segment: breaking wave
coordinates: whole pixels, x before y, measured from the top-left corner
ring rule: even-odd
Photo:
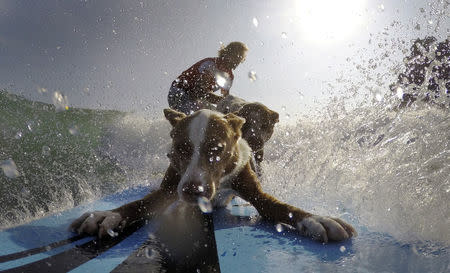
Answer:
[[[403,241],[430,240],[450,244],[450,178],[450,118],[448,110],[422,105],[397,111],[390,110],[380,105],[372,105],[345,112],[339,111],[322,115],[321,118],[301,117],[294,123],[277,125],[274,135],[266,147],[262,181],[264,189],[285,201],[315,213],[339,216],[373,230],[388,233]],[[3,171],[0,175],[0,229],[67,208],[134,185],[143,184],[156,187],[168,164],[166,154],[170,143],[168,122],[163,119],[154,119],[136,114],[128,114],[115,111],[76,109],[57,112],[52,105],[28,101],[20,97],[4,92],[0,94],[1,111],[0,156]]]

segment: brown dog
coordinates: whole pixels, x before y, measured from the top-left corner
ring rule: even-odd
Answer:
[[[273,133],[275,124],[279,122],[279,114],[260,103],[254,102],[255,103],[250,103],[242,99],[232,95],[228,95],[218,103],[217,110],[225,114],[233,112],[235,114],[245,119],[245,122],[241,129],[242,133],[242,138],[246,140],[252,150],[254,159],[256,163],[254,170],[256,171],[258,175],[261,175],[261,167],[260,165],[263,160],[264,154],[264,145],[271,137]]]
[[[170,205],[180,199],[186,203],[196,205],[202,202],[210,202],[215,206],[224,206],[236,195],[251,203],[263,218],[274,222],[288,224],[298,229],[302,234],[323,242],[344,240],[356,235],[355,231],[352,226],[337,218],[325,217],[311,214],[300,209],[286,204],[263,192],[257,177],[250,167],[251,150],[246,141],[241,138],[241,128],[244,123],[243,119],[231,113],[226,115],[206,109],[198,111],[189,116],[173,110],[165,109],[164,114],[173,127],[170,135],[172,139],[172,147],[169,155],[170,163],[159,189],[138,200],[109,211],[87,212],[71,224],[71,228],[79,233],[98,234],[99,238],[114,230],[119,230],[137,221],[154,217],[162,213]]]

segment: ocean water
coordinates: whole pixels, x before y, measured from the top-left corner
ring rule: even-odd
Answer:
[[[81,109],[67,109],[43,103],[29,101],[21,97],[0,91],[0,203],[0,228],[4,228],[71,207],[83,202],[121,190],[138,183],[144,183],[151,174],[151,168],[145,168],[145,176],[139,177],[137,172],[142,166],[137,164],[141,148],[150,149],[158,144],[138,148],[129,146],[126,141],[115,141],[128,132],[138,139],[129,139],[141,144],[140,131],[136,126],[144,126],[133,121],[135,128],[128,129],[127,114],[116,111]],[[131,172],[127,166],[132,166],[136,172]]]
[[[355,221],[374,231],[384,232],[404,242],[433,241],[446,245],[450,244],[450,141],[450,115],[448,110],[420,103],[412,107],[395,111],[382,104],[356,107],[352,110],[328,109],[326,113],[313,117],[301,116],[289,122],[277,124],[274,135],[266,146],[262,181],[263,189],[287,202],[318,214],[332,215]],[[166,156],[170,143],[168,122],[162,118],[154,119],[137,114],[100,110],[74,109],[57,109],[52,105],[29,101],[6,92],[0,92],[0,203],[0,228],[4,228],[47,215],[125,188],[140,184],[156,187],[169,162]]]

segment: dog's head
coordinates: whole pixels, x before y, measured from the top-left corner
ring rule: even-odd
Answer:
[[[262,104],[260,103],[247,103],[236,113],[238,116],[243,117],[246,121],[242,128],[243,138],[247,140],[249,144],[253,151],[256,151],[263,148],[264,143],[269,140],[273,133],[274,127],[277,122],[279,122],[279,114],[276,112],[271,110]]]
[[[200,110],[189,116],[179,112],[169,109],[165,109],[164,114],[173,127],[170,134],[172,141],[171,151],[168,155],[170,159],[172,167],[177,171],[181,178],[178,185],[177,189],[180,199],[187,202],[196,203],[199,197],[213,198],[220,183],[226,176],[236,172],[237,165],[242,165],[239,145],[241,138],[241,128],[246,120],[231,113],[226,115],[216,112],[208,110]]]

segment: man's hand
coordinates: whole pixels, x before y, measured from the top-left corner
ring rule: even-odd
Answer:
[[[230,90],[221,88],[220,90],[222,95],[224,96],[222,97],[228,96],[229,95],[229,91]]]

